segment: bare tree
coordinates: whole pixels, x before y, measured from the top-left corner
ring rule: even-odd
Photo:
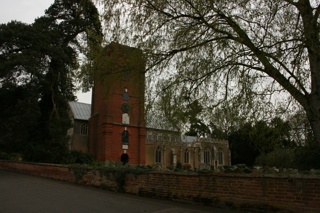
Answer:
[[[105,10],[105,24],[107,31],[107,39],[112,40],[139,47],[144,50],[148,57],[148,70],[152,70],[160,73],[174,85],[183,85],[179,91],[187,94],[195,94],[215,106],[231,97],[238,98],[266,97],[272,94],[284,92],[301,105],[306,114],[313,132],[316,142],[320,145],[320,57],[319,24],[320,4],[318,0],[172,0],[107,0],[100,0]],[[290,105],[289,98],[284,103]]]

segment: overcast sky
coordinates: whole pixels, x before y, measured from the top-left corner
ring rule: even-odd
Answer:
[[[44,15],[44,11],[52,4],[53,4],[54,0],[0,0],[0,22],[1,24],[10,22],[10,21],[14,20],[19,21],[30,24],[33,23],[36,18]],[[87,103],[91,103],[91,93],[83,93],[79,92],[78,94],[77,92],[78,101],[81,102]]]
[[[55,1],[53,0],[1,0],[0,3],[0,22],[2,23],[6,23],[12,20],[23,21],[21,22],[30,23],[28,24],[33,23],[34,19],[43,15],[44,15],[45,8],[46,9]]]

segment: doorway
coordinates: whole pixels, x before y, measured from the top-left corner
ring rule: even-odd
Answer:
[[[121,155],[121,161],[123,165],[127,164],[129,162],[129,158],[128,154],[125,153]]]

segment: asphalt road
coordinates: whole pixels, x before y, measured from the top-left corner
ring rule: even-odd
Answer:
[[[238,212],[225,209],[219,209],[211,207],[154,199],[121,193],[111,192],[91,187],[72,184],[34,176],[12,172],[6,170],[0,169],[0,213],[88,213],[165,213],[199,213],[203,212],[224,213]]]

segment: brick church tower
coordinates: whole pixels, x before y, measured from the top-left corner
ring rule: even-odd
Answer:
[[[92,102],[91,117],[89,120],[89,152],[93,154],[96,159],[102,161],[110,161],[134,164],[145,164],[145,148],[146,132],[144,120],[144,102],[145,80],[145,62],[141,50],[121,45],[116,43],[112,43],[105,47],[101,56],[100,66],[105,68],[96,75],[92,95]]]

